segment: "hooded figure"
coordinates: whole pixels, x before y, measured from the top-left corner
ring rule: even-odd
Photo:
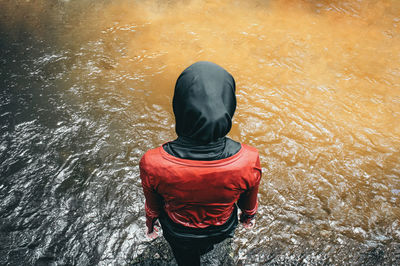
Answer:
[[[258,188],[261,177],[261,169],[257,150],[245,144],[241,144],[226,137],[232,126],[232,120],[236,107],[235,82],[232,76],[220,66],[210,62],[197,62],[184,70],[177,80],[172,104],[176,122],[176,131],[178,138],[157,148],[147,151],[140,161],[140,175],[145,196],[146,224],[150,238],[158,236],[155,226],[157,218],[161,223],[164,236],[169,243],[179,265],[200,265],[200,256],[213,249],[213,245],[233,236],[238,223],[237,208],[241,210],[240,221],[247,227],[251,227],[254,216],[257,210],[257,198]]]
[[[185,69],[178,79],[176,83],[173,101],[173,107],[176,123],[176,131],[178,138],[174,141],[164,145],[164,149],[171,155],[181,158],[199,160],[214,160],[226,158],[233,155],[240,150],[240,144],[226,137],[232,126],[232,118],[236,109],[235,82],[232,76],[223,68],[213,63],[202,61],[194,64]]]

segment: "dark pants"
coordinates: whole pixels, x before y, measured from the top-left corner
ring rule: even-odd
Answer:
[[[238,223],[237,212],[236,206],[231,216],[225,224],[218,226],[211,226],[203,229],[199,228],[190,228],[175,223],[165,214],[160,217],[160,222],[163,229],[163,234],[165,238],[170,245],[178,265],[182,266],[191,265],[200,265],[200,256],[205,254],[213,249],[214,245],[221,242],[227,238],[232,238]]]
[[[200,256],[205,254],[213,249],[213,245],[217,243],[211,241],[195,241],[198,239],[193,239],[190,241],[188,241],[188,245],[182,245],[182,242],[178,240],[178,241],[169,235],[164,233],[165,238],[170,245],[173,253],[178,265],[183,266],[189,265],[198,266],[200,265]]]

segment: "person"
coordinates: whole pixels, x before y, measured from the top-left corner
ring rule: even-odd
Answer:
[[[211,62],[202,61],[193,64],[184,70],[177,80],[173,98],[173,110],[175,117],[177,139],[166,143],[159,147],[146,152],[140,160],[140,175],[145,198],[146,223],[148,236],[154,238],[158,236],[158,220],[163,230],[163,235],[171,247],[178,265],[200,265],[200,256],[213,249],[213,245],[233,236],[238,223],[237,209],[241,209],[240,221],[247,229],[253,226],[258,204],[257,197],[260,180],[262,175],[258,151],[249,145],[239,143],[227,137],[232,125],[232,120],[236,107],[235,80],[225,69]]]

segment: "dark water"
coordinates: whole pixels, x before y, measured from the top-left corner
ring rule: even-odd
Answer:
[[[0,1],[0,265],[90,265],[173,264],[173,259],[166,243],[161,239],[151,242],[145,237],[144,202],[138,172],[138,161],[145,151],[174,138],[174,120],[170,104],[174,82],[184,67],[197,60],[211,60],[224,66],[235,76],[238,87],[238,108],[231,137],[250,144],[259,149],[264,173],[260,194],[260,209],[255,229],[249,232],[240,227],[230,248],[224,244],[203,260],[207,264],[271,264],[340,265],[345,264],[400,265],[400,126],[400,4],[396,1],[237,1],[47,1]]]

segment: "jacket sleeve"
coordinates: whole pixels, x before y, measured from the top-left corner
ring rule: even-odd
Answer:
[[[144,165],[144,159],[143,157],[139,164],[140,172],[140,176],[142,184],[142,186],[145,198],[145,206],[146,218],[152,220],[152,221],[156,220],[159,216],[163,206],[163,200],[161,196],[154,190],[154,184],[152,184],[152,179],[150,175],[146,172]]]
[[[261,178],[262,174],[262,170],[261,170],[259,158],[257,158],[257,161],[255,166],[253,169],[254,173],[253,171],[252,179],[249,183],[250,187],[240,195],[240,197],[238,201],[238,207],[241,209],[242,213],[248,216],[253,216],[256,214],[258,206],[257,194],[258,194],[259,185]]]

